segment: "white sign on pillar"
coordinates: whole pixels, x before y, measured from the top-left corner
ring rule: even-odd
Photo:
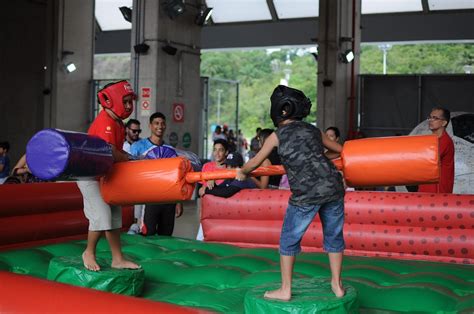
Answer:
[[[152,88],[150,87],[141,87],[140,89],[139,100],[140,116],[145,117],[150,116],[151,114],[151,106],[152,92]]]

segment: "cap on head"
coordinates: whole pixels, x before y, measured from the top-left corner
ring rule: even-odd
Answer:
[[[225,161],[224,160],[224,164],[228,165],[232,167],[242,167],[243,165],[243,158],[241,154],[237,152],[233,152],[228,154]]]
[[[128,118],[133,111],[133,106],[132,110],[127,112],[123,103],[123,98],[127,96],[131,95],[134,100],[136,99],[136,95],[133,90],[131,85],[126,81],[120,81],[113,83],[109,84],[99,91],[97,95],[99,102],[103,108],[109,109],[122,119]]]
[[[278,85],[273,92],[270,98],[271,102],[270,116],[276,128],[280,122],[290,119],[295,120],[301,120],[310,113],[311,102],[302,91],[282,85]]]

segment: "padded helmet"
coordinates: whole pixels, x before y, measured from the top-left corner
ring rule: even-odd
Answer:
[[[126,81],[120,81],[118,82],[109,84],[99,91],[97,95],[99,103],[105,108],[109,109],[116,114],[119,118],[124,119],[129,117],[133,111],[133,104],[131,112],[127,112],[123,103],[123,98],[127,96],[131,95],[134,100],[137,98],[130,84]]]
[[[278,127],[279,123],[288,119],[297,120],[301,120],[310,114],[311,103],[310,99],[306,97],[302,91],[282,85],[280,85],[275,88],[270,98],[271,102],[271,108],[270,115],[275,127]]]

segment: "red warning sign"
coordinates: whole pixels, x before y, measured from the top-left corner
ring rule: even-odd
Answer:
[[[142,87],[141,90],[141,98],[150,98],[151,96],[151,88],[149,87]]]
[[[174,122],[184,122],[184,104],[179,103],[175,103],[174,105],[173,103],[173,109],[172,114],[173,112],[173,118]]]

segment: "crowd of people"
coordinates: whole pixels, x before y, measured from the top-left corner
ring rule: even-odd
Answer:
[[[237,152],[243,156],[245,156],[248,149],[248,143],[246,139],[243,135],[241,130],[239,129],[236,135],[233,129],[229,129],[225,123],[223,126],[217,125],[214,130],[212,134],[212,141],[214,142],[217,140],[225,140],[228,144],[228,151],[232,153]]]

